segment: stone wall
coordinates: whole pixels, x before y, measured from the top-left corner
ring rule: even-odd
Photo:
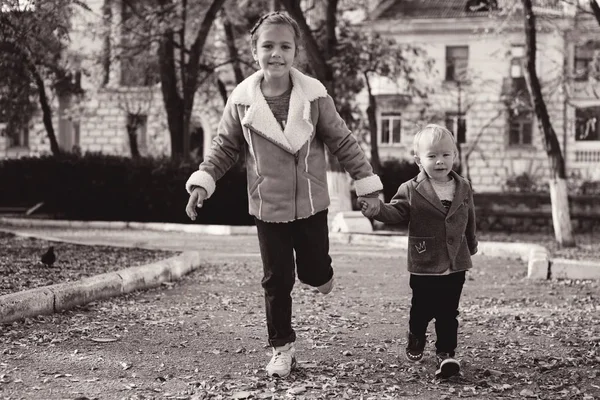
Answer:
[[[477,226],[479,230],[488,231],[544,233],[553,233],[553,229],[550,194],[526,193],[475,193],[474,198],[476,209]],[[598,195],[579,195],[569,197],[572,226],[574,232],[600,232],[600,202],[598,202]]]
[[[59,145],[63,151],[72,151],[74,145],[84,152],[100,152],[105,154],[122,155],[127,156],[131,154],[127,130],[127,114],[138,113],[147,116],[146,124],[138,133],[138,144],[141,154],[145,156],[169,156],[171,151],[170,144],[170,137],[165,109],[160,88],[120,88],[103,88],[89,94],[89,98],[67,110],[59,111],[59,103],[56,99],[51,102],[53,114],[53,125]],[[46,131],[42,121],[42,116],[40,112],[33,117],[29,129],[29,147],[8,147],[8,138],[0,136],[0,159],[50,154],[50,146]],[[217,96],[210,95],[211,100],[207,100],[205,94],[201,93],[196,97],[190,128],[190,132],[197,128],[202,128],[206,134],[206,143],[216,129],[222,106]],[[79,133],[75,135],[74,122],[79,122]]]

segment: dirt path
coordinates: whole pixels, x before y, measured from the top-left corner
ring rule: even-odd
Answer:
[[[294,292],[299,369],[287,380],[276,380],[265,377],[264,367],[269,358],[260,281],[261,269],[255,237],[223,237],[152,233],[139,235],[137,240],[151,246],[168,243],[168,248],[192,246],[203,251],[207,265],[173,285],[92,304],[76,310],[1,327],[0,354],[0,399],[187,399],[264,398],[433,399],[467,397],[479,399],[514,398],[567,399],[600,399],[600,305],[598,282],[533,282],[525,279],[525,266],[518,262],[478,257],[466,284],[462,305],[459,357],[463,366],[463,377],[451,382],[435,382],[431,340],[424,362],[411,365],[401,357],[407,323],[409,295],[404,260],[398,251],[332,244],[337,285],[333,293],[325,297],[298,283]],[[120,238],[121,244],[133,239]]]

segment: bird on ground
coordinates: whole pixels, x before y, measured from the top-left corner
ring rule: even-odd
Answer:
[[[54,252],[54,247],[50,246],[46,252],[41,256],[41,262],[46,266],[51,267],[54,263],[56,260],[56,256]]]

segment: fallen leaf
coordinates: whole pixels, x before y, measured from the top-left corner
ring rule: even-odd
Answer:
[[[253,395],[251,394],[253,393],[246,391],[241,391],[233,394],[232,397],[234,399],[246,399]]]
[[[105,343],[114,342],[118,340],[117,338],[112,338],[106,337],[104,338],[90,338],[90,340],[99,343]]]
[[[295,395],[303,393],[306,391],[306,387],[304,386],[296,386],[287,390],[287,393],[293,395]]]
[[[536,397],[535,393],[532,390],[528,389],[523,389],[519,394],[523,397]]]

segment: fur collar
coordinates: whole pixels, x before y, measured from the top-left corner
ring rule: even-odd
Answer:
[[[231,101],[235,104],[249,106],[242,120],[242,125],[252,130],[270,140],[292,154],[296,153],[311,138],[314,128],[311,118],[311,102],[319,98],[327,96],[327,91],[323,84],[317,80],[302,73],[293,67],[289,73],[293,86],[290,98],[290,103],[287,122],[284,131],[276,120],[267,103],[260,89],[260,85],[263,75],[263,71],[257,71],[238,85],[231,94]]]

